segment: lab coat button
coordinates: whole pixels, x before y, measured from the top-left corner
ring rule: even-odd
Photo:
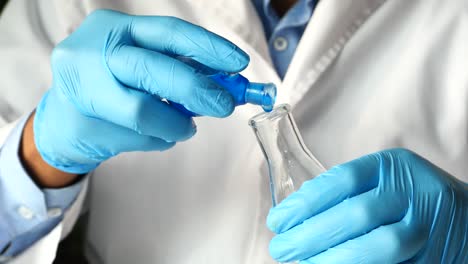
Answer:
[[[18,207],[17,211],[20,215],[23,218],[29,220],[33,218],[35,214],[34,213],[33,211],[25,206],[22,205]]]
[[[62,209],[60,208],[52,208],[48,210],[47,215],[49,218],[53,218],[58,217],[62,215]]]
[[[273,45],[275,50],[279,51],[283,51],[287,49],[288,45],[288,40],[283,37],[278,37],[274,40]]]

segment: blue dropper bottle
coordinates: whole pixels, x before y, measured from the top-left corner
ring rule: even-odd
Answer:
[[[251,82],[244,76],[238,73],[234,73],[220,72],[206,66],[190,58],[184,57],[177,57],[177,59],[196,69],[201,73],[207,76],[226,89],[233,96],[236,106],[248,103],[261,106],[265,112],[269,112],[272,110],[275,103],[277,91],[275,83],[257,83]],[[199,115],[188,110],[181,104],[170,102],[173,106],[185,114],[192,116],[197,116]]]

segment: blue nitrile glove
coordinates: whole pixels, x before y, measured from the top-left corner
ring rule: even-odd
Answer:
[[[406,261],[413,263],[468,263],[468,186],[414,153],[403,149],[393,149],[369,155],[335,167],[314,179],[308,181],[296,192],[292,194],[276,207],[271,209],[267,222],[270,229],[279,234],[272,239],[270,246],[270,253],[277,261],[286,262],[301,259],[300,264],[311,263],[341,264],[368,263],[398,263]]]
[[[63,171],[73,173],[85,173],[97,167],[99,163],[122,152],[135,151],[166,150],[178,142],[189,138],[197,131],[193,120],[168,104],[164,100],[175,102],[198,114],[217,117],[225,117],[232,113],[234,106],[232,96],[216,83],[193,68],[175,59],[177,55],[191,58],[213,69],[228,72],[237,72],[245,68],[249,61],[248,55],[226,39],[197,26],[173,17],[143,16],[133,16],[108,10],[98,10],[89,15],[78,29],[54,49],[52,56],[53,83],[51,89],[45,94],[37,108],[34,123],[35,142],[41,155],[46,162]]]

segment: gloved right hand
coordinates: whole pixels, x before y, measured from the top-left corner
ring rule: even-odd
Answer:
[[[218,117],[230,116],[234,108],[233,98],[227,91],[196,70],[174,58],[178,56],[188,57],[216,70],[231,72],[237,72],[245,68],[249,61],[248,55],[227,40],[202,28],[173,17],[143,16],[134,16],[107,10],[98,10],[87,17],[78,29],[55,48],[52,55],[53,83],[38,105],[34,119],[34,139],[38,150],[44,160],[50,165],[65,172],[78,174],[86,173],[95,168],[103,161],[122,152],[164,150],[173,146],[175,142],[189,139],[196,131],[196,127],[192,119],[178,111],[163,100],[164,99],[181,104],[190,111],[203,115]]]

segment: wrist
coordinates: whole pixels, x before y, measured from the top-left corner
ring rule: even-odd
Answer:
[[[74,183],[77,179],[79,175],[64,172],[53,167],[44,161],[37,149],[34,139],[33,125],[35,113],[33,112],[26,122],[21,138],[19,154],[22,163],[25,169],[33,180],[42,188],[61,188]]]

